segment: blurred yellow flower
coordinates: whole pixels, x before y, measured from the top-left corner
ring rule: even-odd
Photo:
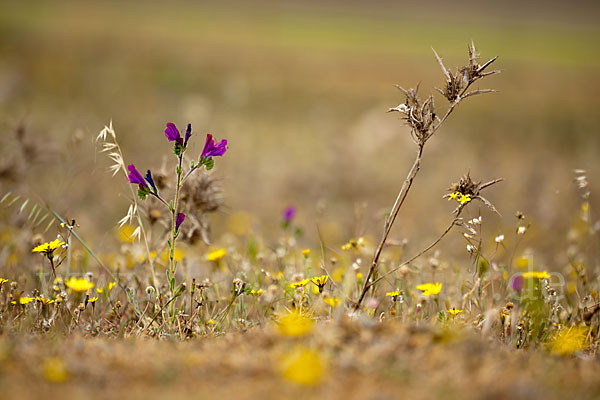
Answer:
[[[436,295],[440,293],[442,288],[442,284],[438,282],[434,283],[427,283],[416,286],[416,289],[420,290],[424,296],[428,297],[432,295]]]
[[[359,280],[362,280],[363,278],[363,274],[361,272],[357,272],[356,274],[356,278]]]
[[[336,268],[331,272],[332,280],[339,283],[340,282],[342,281],[345,271],[346,270],[342,267],[337,267],[339,268]]]
[[[93,288],[94,287],[94,283],[84,278],[78,278],[72,277],[64,283],[69,288],[76,292],[85,292]]]
[[[455,316],[463,312],[463,310],[457,309],[453,307],[453,308],[447,310],[446,312],[451,315],[454,316]]]
[[[587,348],[586,341],[587,328],[583,326],[572,326],[557,333],[550,341],[550,351],[555,354],[562,355],[568,355]]]
[[[291,382],[302,385],[315,385],[321,381],[325,372],[326,366],[324,360],[318,352],[304,347],[297,347],[283,355],[280,361],[280,366],[283,378]]]
[[[133,226],[128,224],[125,224],[117,229],[116,234],[118,240],[125,243],[132,243],[134,240],[135,236],[134,234],[137,228]]]
[[[358,250],[359,248],[364,246],[365,242],[364,237],[360,237],[356,239],[351,239],[350,241],[345,244],[341,246],[342,250],[352,250],[350,249]]]
[[[35,300],[35,298],[31,297],[21,297],[18,299],[20,305],[24,305],[29,303]],[[12,301],[11,304],[17,304],[17,302],[16,301]]]
[[[388,297],[396,297],[400,295],[400,291],[399,290],[395,290],[397,291],[387,292],[386,295]]]
[[[182,261],[184,257],[184,252],[181,248],[176,248],[174,254],[174,260],[178,262]],[[169,261],[169,251],[170,250],[166,249],[161,254],[161,259],[164,263]]]
[[[282,335],[287,336],[292,336],[294,337],[303,336],[307,334],[312,330],[313,326],[313,320],[305,315],[302,314],[296,311],[292,311],[287,314],[279,319],[278,323],[279,331]]]
[[[4,283],[8,282],[8,279],[0,278],[0,285],[1,287]]]
[[[44,253],[49,256],[52,255],[53,252],[60,247],[65,244],[65,242],[60,240],[61,239],[55,239],[54,241],[42,244],[32,249],[32,252]]]
[[[305,257],[309,257],[307,256],[310,255],[311,251],[310,249],[304,249],[301,251],[301,255],[302,253]]]
[[[98,297],[96,296],[88,299],[88,303],[92,303],[92,304],[96,302],[98,299]]]
[[[66,366],[64,362],[60,358],[56,357],[52,357],[44,360],[43,365],[43,375],[46,380],[50,382],[58,383],[66,381],[68,378],[68,374]]]
[[[335,297],[328,297],[323,299],[324,303],[330,306],[330,307],[334,307],[338,306],[340,302],[339,298]]]
[[[294,288],[304,287],[309,281],[310,283],[310,279],[304,279],[304,280],[297,282],[290,283],[289,287]]]
[[[532,278],[541,279],[548,279],[552,277],[545,270],[541,272],[533,271],[529,271],[522,274],[523,278],[528,279]]]
[[[517,268],[525,269],[526,268],[529,266],[529,258],[524,256],[521,256],[516,260],[516,264]]]
[[[206,259],[206,260],[211,261],[218,261],[222,259],[227,253],[226,249],[221,248],[212,251],[207,254]]]
[[[264,292],[263,289],[257,289],[259,290],[252,289],[250,292],[251,295],[255,297],[258,297]]]

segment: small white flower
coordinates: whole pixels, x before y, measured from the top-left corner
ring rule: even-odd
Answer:
[[[471,237],[472,236],[467,233],[463,233],[463,235],[466,239],[470,239]]]
[[[477,217],[479,218],[474,218],[467,222],[473,225],[480,225],[482,222],[482,216]]]
[[[527,228],[524,226],[519,226],[517,230],[517,233],[521,235],[525,233]]]
[[[476,251],[476,246],[470,244],[469,243],[466,247],[468,253],[472,254],[473,253]]]
[[[501,243],[503,242],[505,237],[503,236],[505,235],[501,234],[497,236],[496,235],[495,242],[497,243]]]

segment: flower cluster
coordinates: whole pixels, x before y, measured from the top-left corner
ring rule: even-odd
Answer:
[[[471,195],[469,194],[463,194],[457,191],[458,192],[454,192],[449,195],[448,200],[455,200],[461,204],[462,205],[467,203],[471,201]]]

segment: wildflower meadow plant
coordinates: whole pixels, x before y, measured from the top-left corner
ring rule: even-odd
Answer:
[[[390,108],[388,112],[398,112],[409,128],[411,137],[417,146],[417,154],[414,162],[408,174],[403,183],[392,208],[385,221],[383,234],[374,255],[360,294],[354,305],[355,309],[358,310],[368,291],[376,283],[371,278],[376,274],[383,249],[397,216],[420,169],[425,146],[461,102],[468,98],[495,91],[491,89],[476,89],[470,90],[474,83],[499,71],[488,71],[488,67],[495,61],[497,56],[482,64],[479,63],[479,56],[473,42],[468,49],[468,63],[452,72],[447,69],[442,60],[434,50],[434,54],[442,70],[445,81],[442,89],[437,89],[449,103],[444,115],[439,119],[432,94],[423,101],[419,96],[419,84],[416,88],[405,89],[397,84],[397,88],[405,95],[406,101],[395,108]],[[456,190],[449,197],[458,201],[460,210],[475,198],[477,194]]]
[[[137,186],[137,198],[143,201],[150,197],[154,198],[167,209],[171,217],[169,237],[166,241],[168,252],[168,266],[166,273],[170,296],[169,302],[174,306],[173,300],[182,294],[181,285],[176,286],[177,256],[178,252],[177,241],[187,215],[180,211],[181,190],[186,180],[195,172],[203,168],[208,171],[214,167],[214,158],[223,156],[227,150],[227,139],[216,141],[211,134],[207,134],[204,146],[200,155],[190,161],[189,167],[183,166],[190,139],[193,135],[191,124],[188,124],[184,135],[182,136],[175,123],[168,122],[164,131],[167,141],[173,144],[172,152],[176,158],[175,179],[175,185],[171,200],[167,200],[163,195],[150,169],[143,175],[134,164],[129,164],[125,170],[123,156],[116,139],[112,124],[101,132],[97,140],[103,139],[103,151],[110,151],[110,157],[115,161],[115,165],[111,168],[115,174],[122,168],[125,172],[130,183]],[[119,222],[121,226],[131,222],[136,218],[138,227],[133,231],[132,236],[139,238],[143,234],[149,262],[153,277],[153,285],[159,287],[152,262],[153,257],[150,249],[142,220],[140,216],[137,202],[134,198],[126,216]],[[113,140],[106,141],[109,132]]]

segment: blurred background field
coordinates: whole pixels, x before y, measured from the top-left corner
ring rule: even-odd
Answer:
[[[600,62],[600,31],[597,2],[509,2],[483,4],[472,2],[280,2],[270,1],[221,3],[171,2],[3,2],[0,6],[0,109],[2,190],[38,196],[63,213],[78,218],[82,232],[99,246],[113,239],[112,229],[127,210],[126,182],[107,173],[108,161],[98,154],[94,139],[102,127],[112,120],[128,161],[150,169],[161,165],[165,153],[164,122],[172,121],[180,125],[191,122],[198,136],[194,146],[199,151],[205,131],[229,140],[230,151],[215,173],[223,181],[226,207],[214,223],[215,237],[228,228],[224,222],[232,212],[247,211],[260,235],[273,238],[279,227],[281,209],[294,204],[309,241],[314,238],[318,220],[329,242],[340,243],[355,235],[379,236],[384,212],[388,210],[416,150],[399,116],[385,112],[405,100],[393,84],[411,88],[420,82],[424,96],[442,83],[442,75],[430,49],[434,47],[449,66],[465,63],[467,44],[474,39],[484,59],[498,55],[502,74],[485,81],[500,92],[463,103],[427,149],[422,170],[392,236],[428,242],[447,224],[452,205],[441,198],[449,184],[469,170],[476,179],[506,178],[487,193],[504,217],[489,217],[494,235],[515,225],[512,216],[519,209],[535,222],[532,238],[541,249],[555,249],[554,238],[564,239],[578,210],[579,201],[571,169],[586,168],[593,192],[598,173]],[[23,154],[13,136],[22,126],[29,145]],[[464,247],[457,234],[441,248]],[[446,105],[438,95],[436,102],[441,109]]]
[[[599,333],[597,185],[599,175],[600,9],[599,2],[504,1],[500,2],[282,1],[178,2],[0,1],[0,295],[0,386],[9,397],[70,396],[169,398],[191,397],[330,398],[545,398],[596,398],[600,392],[597,376]],[[230,142],[226,157],[219,158],[213,174],[223,186],[224,205],[212,219],[213,246],[183,243],[183,260],[177,276],[178,296],[164,284],[165,232],[154,224],[148,253],[156,251],[158,281],[152,281],[145,251],[126,235],[114,235],[130,204],[128,183],[122,174],[111,178],[109,161],[95,137],[111,120],[128,163],[156,172],[165,164],[172,173],[174,160],[164,134],[165,122],[194,125],[191,153],[199,154],[207,131]],[[476,43],[483,61],[499,55],[494,67],[503,71],[481,83],[499,92],[465,100],[426,147],[422,168],[390,236],[394,245],[408,238],[409,248],[387,247],[381,265],[387,270],[430,243],[449,224],[455,203],[442,199],[450,184],[469,171],[476,180],[506,179],[484,192],[503,215],[497,216],[473,201],[465,210],[465,221],[482,212],[485,223],[455,229],[437,248],[379,284],[356,314],[351,310],[389,210],[417,150],[398,114],[385,111],[405,101],[395,84],[408,88],[420,83],[423,98],[444,82],[431,47],[451,66],[465,64],[470,40]],[[76,240],[70,241],[54,220],[31,228],[32,204],[47,205],[65,217],[77,219],[76,231],[118,276],[102,271]],[[77,290],[61,280],[49,281],[48,260],[61,260],[60,278],[83,275],[94,288]],[[35,245],[54,239],[58,229],[71,246],[44,257],[30,252]],[[282,211],[292,205],[298,211],[292,225],[302,227],[304,236],[281,230]],[[535,305],[514,284],[526,269],[537,289]],[[471,231],[481,241],[483,260],[468,254],[463,234]],[[307,306],[297,319],[309,331],[287,337],[285,319]],[[584,169],[592,195],[584,202],[572,169]],[[367,245],[350,247],[343,253],[341,244],[364,235]],[[432,296],[417,287],[428,281],[442,283]],[[329,267],[333,275],[320,286],[307,278],[326,279],[318,267]],[[436,93],[436,104],[442,116],[447,102]],[[326,243],[320,250],[317,227]],[[517,209],[528,217],[516,222]]]

